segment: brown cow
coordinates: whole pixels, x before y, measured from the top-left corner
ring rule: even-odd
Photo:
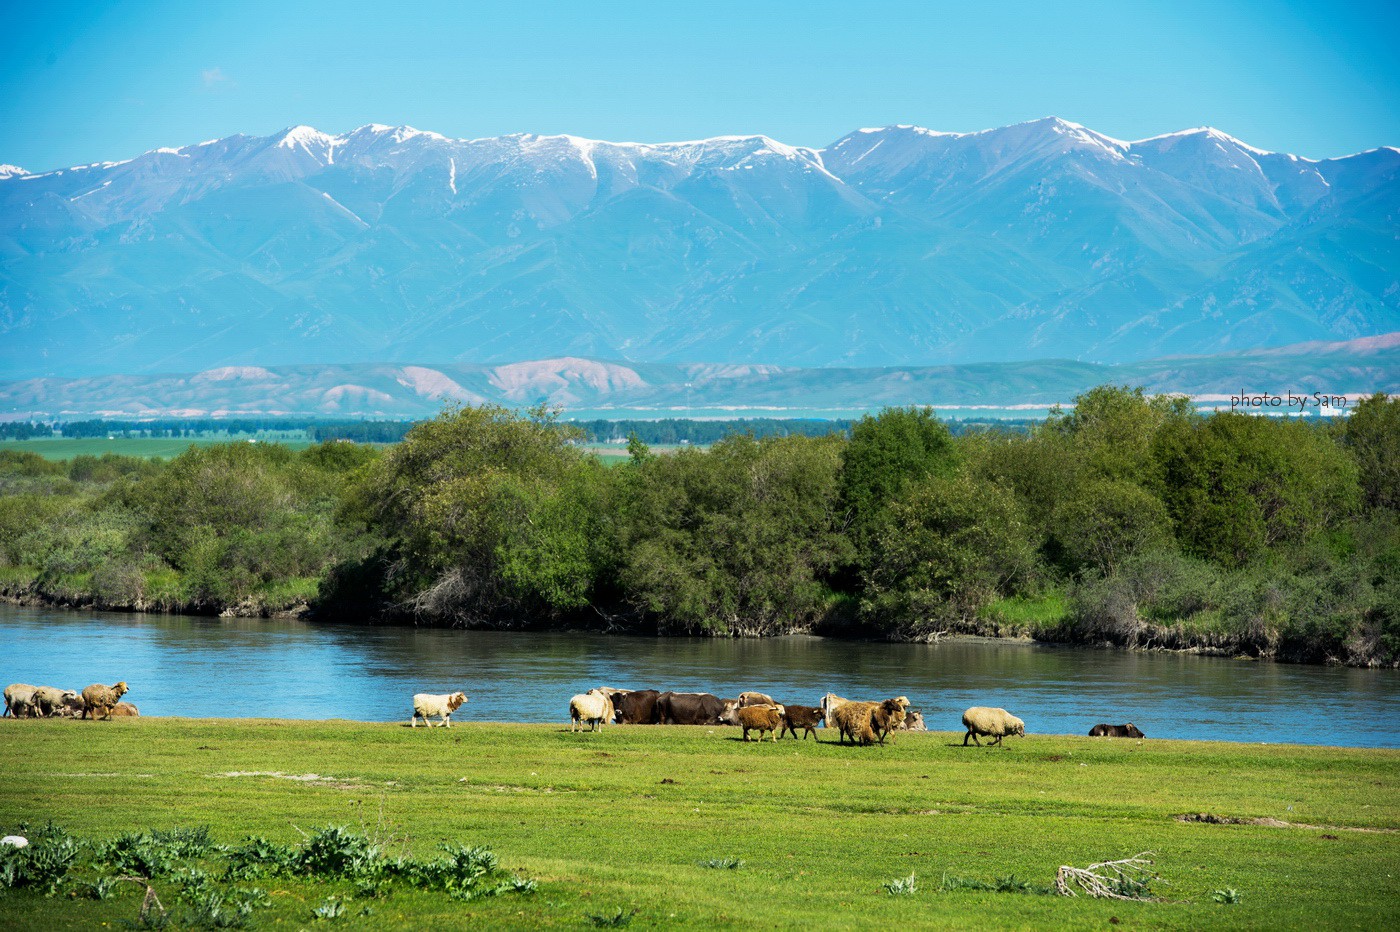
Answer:
[[[737,706],[737,700],[723,700],[711,694],[705,693],[677,693],[668,691],[661,694],[656,701],[656,721],[662,724],[701,725],[713,725],[722,724],[720,717],[727,709]]]
[[[819,707],[812,707],[792,705],[784,705],[784,726],[780,732],[780,736],[790,730],[795,740],[797,736],[797,728],[804,728],[803,740],[810,735],[815,735],[815,730],[823,720],[823,710]]]
[[[652,688],[619,693],[614,696],[615,719],[618,724],[654,724],[656,720],[655,706],[660,693]]]
[[[1105,736],[1112,737],[1145,738],[1144,734],[1131,722],[1123,725],[1098,724],[1089,731],[1089,737],[1100,737]]]

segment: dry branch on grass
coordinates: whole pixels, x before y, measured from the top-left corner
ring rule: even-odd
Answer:
[[[1161,879],[1160,875],[1149,869],[1151,852],[1144,852],[1130,858],[1097,863],[1081,868],[1065,865],[1059,868],[1055,882],[1055,891],[1062,896],[1078,896],[1072,885],[1076,885],[1091,897],[1125,900],[1153,901],[1157,898],[1151,895],[1150,884]]]
[[[154,889],[146,878],[134,876],[121,876],[116,879],[120,882],[131,882],[145,887],[145,893],[139,914],[139,921],[142,927],[147,927],[164,923],[168,913],[161,903]]]

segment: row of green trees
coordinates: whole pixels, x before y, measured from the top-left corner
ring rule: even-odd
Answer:
[[[609,468],[574,445],[577,433],[541,409],[524,416],[492,407],[449,409],[387,450],[330,442],[297,454],[267,443],[194,448],[165,466],[109,456],[62,465],[8,453],[0,463],[0,581],[67,598],[197,610],[270,611],[305,599],[327,617],[502,626],[581,624],[680,633],[767,635],[804,629],[923,639],[954,631],[1237,651],[1281,658],[1393,664],[1400,656],[1400,402],[1378,396],[1362,401],[1350,418],[1332,424],[1221,413],[1201,417],[1181,400],[1148,397],[1140,390],[1102,386],[1028,433],[976,432],[956,436],[928,409],[891,409],[853,424],[849,436],[728,437],[709,448],[656,455],[635,439],[625,463]]]

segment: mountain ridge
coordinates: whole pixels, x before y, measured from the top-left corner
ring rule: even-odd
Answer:
[[[652,144],[524,134],[463,141],[410,127],[370,124],[336,136],[302,125],[264,137],[236,135],[112,162],[0,178],[0,376],[82,375],[262,364],[401,362],[440,358],[497,362],[568,355],[640,361],[847,367],[1028,360],[1057,356],[1108,362],[1368,336],[1400,329],[1400,150],[1384,147],[1323,161],[1264,151],[1207,127],[1123,142],[1056,117],[967,134],[904,126],[857,130],[821,149],[789,146],[760,134]]]

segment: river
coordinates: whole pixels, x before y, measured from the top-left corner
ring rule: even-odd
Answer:
[[[973,639],[916,645],[800,637],[747,640],[457,631],[305,622],[83,612],[0,605],[0,681],[80,689],[90,683],[127,681],[130,700],[147,716],[264,717],[408,722],[413,692],[466,691],[470,702],[453,717],[459,721],[566,722],[569,696],[597,685],[710,692],[727,697],[755,688],[783,701],[815,705],[827,690],[853,699],[908,695],[933,730],[960,730],[961,711],[971,705],[1003,706],[1024,719],[1031,733],[1085,734],[1094,723],[1134,721],[1149,737],[1400,748],[1400,671],[1275,664],[1166,653],[1140,653]]]

